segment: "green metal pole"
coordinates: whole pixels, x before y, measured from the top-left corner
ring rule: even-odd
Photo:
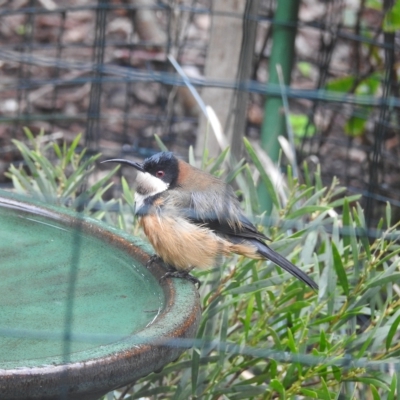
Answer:
[[[282,70],[284,84],[289,85],[294,56],[294,45],[296,33],[296,25],[300,1],[298,0],[277,0],[274,21],[272,38],[273,42],[269,64],[269,84],[279,86],[279,80],[276,66],[280,65]],[[283,105],[281,97],[276,97],[270,96],[266,99],[264,111],[264,117],[261,132],[261,146],[268,154],[274,162],[278,162],[280,148],[278,140],[278,136],[287,134],[286,132],[285,119],[283,111]],[[258,192],[259,196],[261,209],[271,213],[272,205],[270,198],[264,185],[260,185]]]

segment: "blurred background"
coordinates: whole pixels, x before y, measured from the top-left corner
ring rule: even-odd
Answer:
[[[13,185],[3,174],[12,164],[19,165],[22,158],[10,139],[26,139],[22,128],[26,126],[34,133],[44,130],[51,140],[73,140],[78,133],[83,133],[81,145],[89,147],[91,154],[101,152],[107,157],[145,157],[159,151],[154,135],[158,135],[170,150],[185,158],[191,145],[199,155],[206,146],[211,155],[217,155],[225,143],[229,143],[237,160],[244,157],[242,136],[262,145],[273,161],[301,166],[305,160],[312,166],[320,164],[324,182],[327,186],[335,175],[351,194],[361,193],[368,225],[374,227],[387,202],[391,202],[394,215],[400,217],[399,96],[399,53],[400,2],[392,0],[311,0],[295,1],[249,0],[245,1],[223,0],[130,0],[72,0],[67,2],[54,0],[0,0],[0,184],[4,189]],[[201,108],[187,85],[188,79],[199,93],[205,104],[211,106],[221,123],[225,136],[222,141],[216,139]]]

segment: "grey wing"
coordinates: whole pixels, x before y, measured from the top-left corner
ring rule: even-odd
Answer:
[[[186,218],[196,224],[208,227],[216,233],[235,243],[248,239],[254,239],[262,242],[269,239],[256,229],[256,228],[243,213],[238,200],[232,188],[224,183],[220,182],[210,186],[207,191],[186,191],[178,189],[168,191],[169,200],[168,201],[176,209],[180,209]]]
[[[173,210],[179,210],[189,220],[195,224],[208,227],[216,233],[233,243],[239,243],[245,241],[255,246],[259,254],[275,263],[314,289],[318,289],[318,285],[305,273],[289,261],[266,245],[264,241],[269,239],[255,228],[255,226],[248,220],[241,210],[239,202],[231,188],[228,185],[226,191],[221,195],[221,190],[217,191],[209,190],[206,192],[195,192],[175,193],[170,194],[169,202],[174,203]]]

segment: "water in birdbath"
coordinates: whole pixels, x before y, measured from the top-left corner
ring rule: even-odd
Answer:
[[[76,362],[82,359],[80,354],[92,348],[96,348],[95,356],[101,356],[101,346],[121,339],[148,326],[154,320],[164,307],[163,291],[154,277],[129,255],[111,244],[83,232],[78,225],[72,227],[51,217],[28,210],[0,206],[0,367],[14,368],[49,363]]]

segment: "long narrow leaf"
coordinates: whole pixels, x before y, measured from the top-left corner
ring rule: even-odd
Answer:
[[[155,140],[161,151],[168,151],[168,150],[167,146],[163,143],[160,137],[156,134],[154,136]]]
[[[280,207],[279,201],[273,184],[271,180],[266,172],[257,155],[250,143],[245,137],[244,139],[244,144],[247,151],[254,164],[259,172],[264,185],[266,186],[269,195],[273,204],[278,208]]]
[[[343,265],[341,256],[334,242],[331,243],[332,247],[332,253],[334,266],[338,277],[338,281],[342,287],[345,294],[347,297],[349,294],[349,285],[346,272]]]

